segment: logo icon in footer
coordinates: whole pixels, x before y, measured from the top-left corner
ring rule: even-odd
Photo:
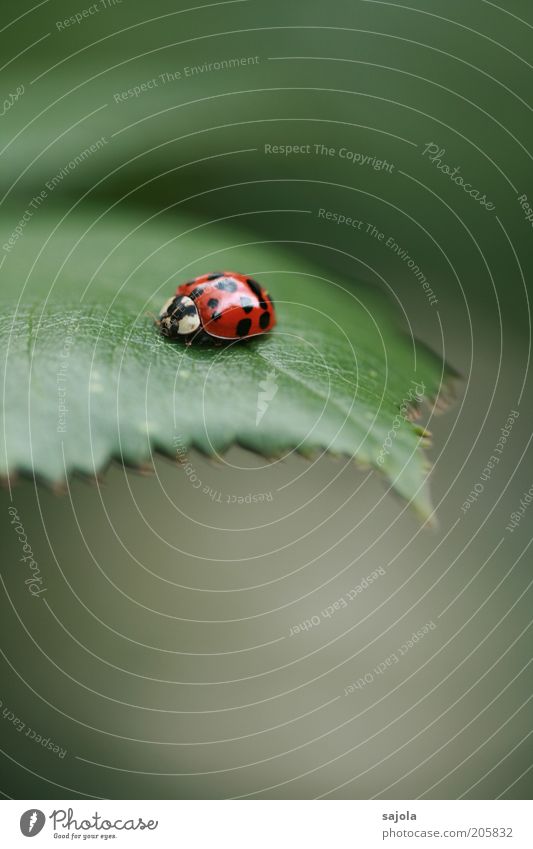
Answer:
[[[20,819],[20,828],[23,835],[27,837],[33,837],[40,833],[44,826],[46,821],[46,818],[43,812],[37,809],[31,809],[23,813]]]

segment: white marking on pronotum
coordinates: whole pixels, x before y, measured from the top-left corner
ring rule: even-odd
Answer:
[[[187,310],[193,308],[194,312],[190,314],[186,313],[178,322],[178,333],[181,335],[186,335],[193,332],[199,328],[200,324],[200,320],[198,312],[192,299],[184,295],[181,300],[180,306]]]
[[[169,307],[170,307],[173,302],[175,298],[175,295],[167,300],[161,309],[159,315],[160,318],[163,318],[167,312]]]

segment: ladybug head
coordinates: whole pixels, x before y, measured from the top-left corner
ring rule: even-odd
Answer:
[[[162,333],[166,336],[173,338],[180,336],[188,335],[196,331],[200,326],[200,318],[196,307],[193,300],[187,296],[179,295],[168,300],[163,307],[159,316],[159,326]]]

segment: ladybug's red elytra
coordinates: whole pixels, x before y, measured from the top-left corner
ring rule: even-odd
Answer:
[[[276,321],[274,305],[270,294],[256,281],[246,275],[226,271],[203,275],[178,287],[175,295],[164,304],[159,316],[158,325],[162,334],[172,339],[184,339],[187,344],[209,338],[228,341],[244,339],[263,334],[274,328]]]

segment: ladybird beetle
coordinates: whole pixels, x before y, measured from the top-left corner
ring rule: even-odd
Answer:
[[[159,316],[158,326],[163,334],[171,339],[182,338],[189,344],[212,337],[218,340],[239,340],[263,334],[272,329],[276,323],[273,300],[266,290],[252,278],[233,272],[227,271],[203,275],[179,286],[175,295],[164,304]]]

